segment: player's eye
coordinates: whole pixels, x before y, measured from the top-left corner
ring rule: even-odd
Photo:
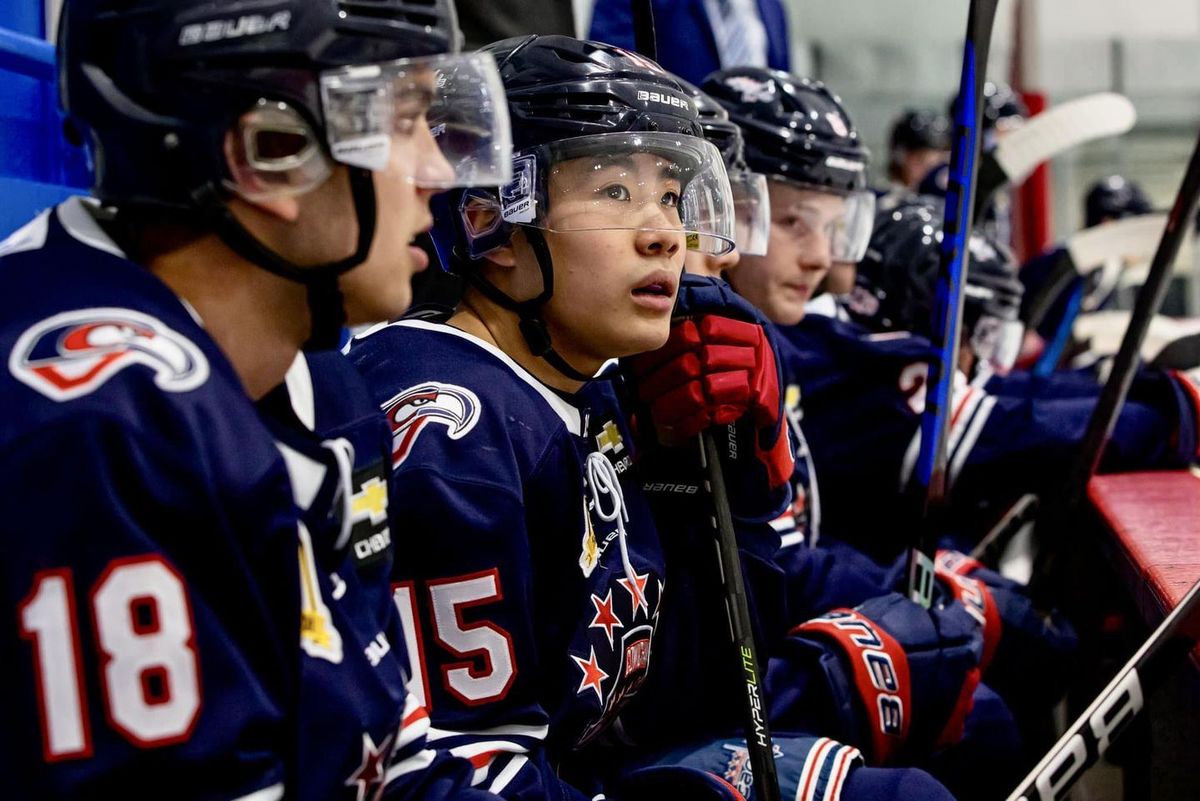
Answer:
[[[627,201],[631,199],[631,195],[627,187],[621,184],[611,184],[600,189],[599,192],[609,199],[617,201]]]
[[[669,191],[664,193],[660,201],[663,206],[674,209],[679,207],[680,201],[680,196],[678,192],[673,191]]]

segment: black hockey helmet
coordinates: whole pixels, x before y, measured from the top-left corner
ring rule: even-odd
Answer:
[[[445,194],[433,236],[444,267],[462,274],[488,298],[520,315],[522,331],[533,353],[545,357],[557,370],[578,380],[588,379],[573,369],[553,350],[540,310],[553,294],[553,267],[542,231],[647,228],[638,211],[659,197],[643,199],[613,217],[600,196],[570,223],[554,219],[549,190],[551,178],[569,182],[578,165],[590,159],[596,171],[614,163],[613,155],[648,154],[657,158],[657,166],[680,181],[679,222],[668,230],[685,233],[689,248],[718,255],[734,246],[734,211],[727,174],[719,150],[706,141],[695,102],[679,81],[650,59],[614,46],[560,35],[532,35],[499,41],[482,49],[496,59],[508,104],[514,145],[512,182],[497,189],[473,189]],[[539,262],[544,290],[535,298],[517,301],[486,281],[472,263],[509,241],[516,226],[522,227]]]
[[[103,202],[193,209],[196,194],[228,177],[222,145],[226,133],[241,115],[255,108],[261,99],[286,105],[316,131],[323,131],[326,123],[317,75],[321,70],[445,52],[454,47],[453,10],[446,0],[281,0],[255,4],[206,0],[66,0],[60,21],[58,55],[62,103],[70,119],[87,132],[95,150],[96,194]]]
[[[878,215],[866,257],[859,263],[856,285],[845,305],[853,320],[876,332],[909,331],[926,337],[932,333],[937,276],[940,262],[943,210],[940,198],[916,197]],[[970,254],[964,300],[964,338],[968,338],[977,356],[1002,372],[1010,368],[1019,350],[1022,329],[1018,320],[1023,286],[1017,277],[1015,259],[1003,244],[976,231],[968,239]]]
[[[742,255],[766,255],[770,225],[770,204],[765,175],[751,171],[746,162],[744,140],[740,128],[730,120],[729,115],[723,106],[705,92],[684,79],[678,78],[680,85],[691,95],[697,110],[704,135],[720,152],[728,173],[736,212],[735,233],[737,248]]]
[[[112,208],[206,224],[243,257],[276,274],[309,285],[314,319],[314,342],[334,343],[343,313],[335,277],[362,262],[370,250],[377,220],[372,170],[386,168],[392,108],[406,90],[426,98],[431,128],[444,122],[439,145],[455,172],[452,180],[442,171],[439,185],[461,185],[470,175],[485,180],[497,154],[508,170],[507,124],[489,100],[489,88],[500,94],[493,64],[473,56],[436,56],[457,49],[458,32],[452,0],[267,0],[251,3],[228,0],[66,0],[60,21],[58,47],[60,96],[71,127],[87,139],[94,153],[96,197]],[[246,231],[228,210],[227,201],[236,190],[251,198],[307,192],[325,180],[336,161],[347,165],[358,224],[356,252],[334,263],[301,267],[275,253]],[[251,195],[232,178],[227,158],[255,174],[263,190]],[[451,104],[468,109],[464,119],[454,119]],[[415,74],[437,74],[437,87],[414,86],[435,81]],[[233,130],[232,157],[225,152],[226,136]]]
[[[739,67],[713,72],[700,87],[725,107],[730,117],[742,130],[746,145],[746,158],[751,169],[768,175],[789,178],[798,182],[845,192],[865,189],[869,153],[840,101],[823,83],[764,68]]]
[[[1118,219],[1152,213],[1153,209],[1140,185],[1119,175],[1110,175],[1092,184],[1084,197],[1085,227],[1092,227],[1108,219]]]
[[[740,67],[712,72],[700,87],[725,107],[732,121],[740,127],[746,144],[746,159],[750,169],[767,175],[769,179],[787,182],[804,189],[837,194],[847,199],[839,234],[831,239],[834,246],[833,260],[854,262],[860,258],[869,238],[875,198],[866,187],[866,171],[870,155],[839,98],[822,83],[776,70],[754,67]]]
[[[889,146],[892,151],[903,150],[911,151],[924,149],[947,150],[951,147],[951,122],[946,116],[930,109],[908,109],[896,120],[892,127],[889,140]]]

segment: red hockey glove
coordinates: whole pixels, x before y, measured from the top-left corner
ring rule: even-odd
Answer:
[[[709,427],[748,422],[755,434],[754,453],[766,468],[768,484],[774,488],[789,480],[794,467],[790,445],[783,426],[780,372],[770,339],[757,312],[720,280],[685,274],[676,311],[678,319],[665,346],[659,350],[632,358],[628,363],[637,382],[639,398],[648,405],[659,439],[666,444],[679,445]]]

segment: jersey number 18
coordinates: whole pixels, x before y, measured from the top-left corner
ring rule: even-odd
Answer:
[[[195,646],[191,609],[180,575],[159,556],[147,555],[113,560],[100,575],[89,596],[91,616],[100,658],[100,680],[108,724],[132,744],[142,747],[158,747],[188,740],[201,707],[199,663]],[[32,642],[44,757],[49,762],[92,756],[92,745],[73,577],[69,568],[57,568],[36,573],[31,591],[19,606],[21,637]]]

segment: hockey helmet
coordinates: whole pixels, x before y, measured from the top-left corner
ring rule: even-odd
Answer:
[[[946,150],[951,146],[951,129],[950,120],[945,116],[935,111],[927,109],[907,109],[894,123],[890,134],[889,145],[892,150],[918,150],[923,149]]]
[[[1140,185],[1119,175],[1110,175],[1098,181],[1091,186],[1085,196],[1085,227],[1092,227],[1108,219],[1119,219],[1151,213],[1153,209]]]
[[[328,285],[336,275],[364,261],[370,248],[377,216],[371,171],[386,167],[393,134],[424,113],[453,174],[443,166],[419,168],[415,180],[433,187],[505,180],[509,170],[507,121],[496,69],[488,56],[457,55],[457,26],[452,0],[275,0],[250,5],[224,0],[68,0],[63,7],[58,44],[60,95],[70,123],[91,145],[95,167],[95,194],[108,205],[205,222],[246,259],[291,280]],[[253,199],[306,192],[325,180],[336,161],[348,166],[359,231],[356,253],[335,263],[301,268],[276,254],[248,233],[225,207],[232,191]],[[259,190],[234,181],[228,161],[254,174]],[[233,130],[232,155],[226,155],[226,136]]]
[[[507,97],[514,146],[512,180],[498,189],[474,189],[446,194],[433,235],[440,259],[449,270],[465,274],[469,281],[494,302],[519,313],[523,333],[533,353],[544,356],[560,373],[585,380],[553,351],[540,310],[553,293],[553,264],[542,233],[593,230],[659,230],[683,234],[688,249],[718,255],[734,248],[734,204],[721,152],[705,139],[695,103],[679,81],[646,57],[606,44],[559,35],[532,35],[499,41],[481,50],[495,58]],[[518,225],[525,231],[542,273],[543,291],[532,299],[517,301],[487,281],[473,265],[490,251],[507,243]]]
[[[887,211],[880,211],[865,258],[859,263],[856,286],[846,301],[847,312],[853,320],[876,332],[909,331],[925,337],[932,334],[942,233],[942,204],[939,198],[915,197]],[[996,372],[1005,373],[1012,367],[1020,348],[1023,330],[1018,318],[1023,287],[1016,274],[1016,263],[1010,251],[999,241],[974,231],[968,239],[970,253],[964,297],[964,331],[977,358]]]
[[[735,209],[735,239],[738,251],[744,255],[766,255],[770,229],[770,204],[765,175],[751,171],[746,163],[744,142],[740,128],[729,119],[728,112],[708,94],[684,79],[677,79],[682,87],[690,94],[695,104],[705,138],[720,150],[729,177]]]
[[[834,261],[858,261],[869,240],[875,197],[865,186],[869,153],[839,99],[824,84],[776,70],[753,67],[739,67],[715,72],[700,87],[725,107],[730,117],[743,131],[748,166],[772,180],[785,182],[807,190],[835,194],[845,198],[845,210],[830,237]]]

